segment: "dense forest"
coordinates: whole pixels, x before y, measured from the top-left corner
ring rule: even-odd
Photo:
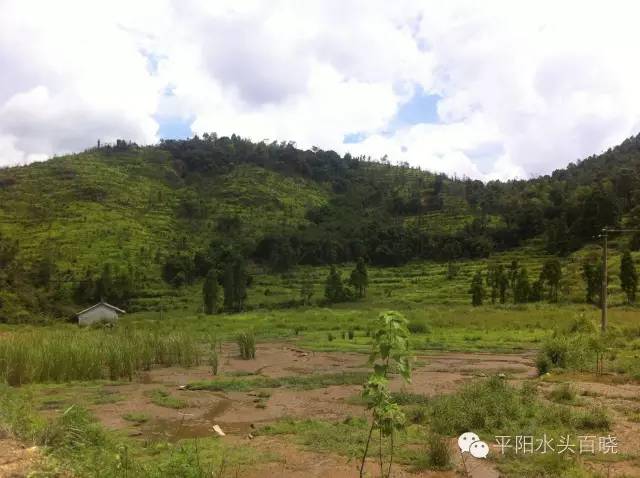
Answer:
[[[86,304],[104,297],[122,304],[144,291],[145,284],[161,281],[174,288],[195,282],[213,272],[220,282],[245,274],[246,263],[269,271],[285,272],[299,264],[324,265],[362,261],[375,266],[398,266],[412,260],[451,261],[488,257],[493,253],[515,248],[531,238],[542,238],[546,252],[562,257],[592,241],[604,226],[640,226],[640,136],[630,138],[611,150],[535,179],[484,182],[429,173],[406,165],[393,165],[385,158],[377,160],[315,149],[302,151],[292,143],[254,143],[235,135],[228,137],[207,134],[186,140],[164,140],[158,145],[143,147],[121,140],[47,162],[0,170],[0,310],[6,316],[36,312],[66,315],[71,304]],[[638,249],[640,237],[631,237],[631,248]]]

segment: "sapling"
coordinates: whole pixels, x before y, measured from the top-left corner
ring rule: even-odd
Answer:
[[[364,467],[374,430],[378,430],[380,443],[379,464],[382,477],[390,477],[394,455],[394,433],[403,429],[407,419],[399,406],[394,400],[389,390],[387,377],[393,367],[394,371],[400,374],[405,383],[410,382],[411,373],[407,323],[407,319],[401,314],[396,312],[381,313],[378,319],[378,327],[373,334],[373,348],[368,362],[373,366],[374,371],[364,386],[363,397],[367,403],[367,408],[372,411],[372,420],[362,459],[360,470],[360,477],[364,476]],[[383,441],[387,437],[390,442],[390,452],[387,473],[384,472]]]

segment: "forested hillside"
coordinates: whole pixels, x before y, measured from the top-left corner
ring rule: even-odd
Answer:
[[[303,151],[288,143],[253,143],[236,136],[229,138],[207,135],[184,141],[168,140],[146,148],[122,141],[40,163],[0,170],[0,320],[21,320],[36,314],[66,316],[76,307],[103,298],[125,305],[133,298],[175,294],[177,289],[204,277],[211,269],[223,270],[228,264],[240,261],[258,270],[284,272],[298,265],[321,265],[354,261],[359,258],[376,267],[398,266],[414,259],[445,262],[484,257],[521,246],[523,242],[536,237],[548,254],[564,256],[592,242],[603,226],[640,226],[640,136],[629,139],[616,148],[543,177],[530,180],[482,183],[476,180],[452,178],[386,162],[317,150]],[[636,247],[640,241],[634,236],[631,246]]]

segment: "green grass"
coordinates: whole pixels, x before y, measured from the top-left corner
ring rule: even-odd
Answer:
[[[191,383],[187,385],[187,389],[192,390],[231,391],[248,391],[265,388],[277,388],[282,387],[297,390],[306,390],[322,388],[334,385],[362,385],[368,376],[368,373],[358,372],[341,372],[343,373],[321,374],[272,378],[268,377],[242,378],[221,378],[216,380]]]
[[[166,391],[161,389],[150,390],[148,394],[152,403],[159,406],[167,408],[177,409],[181,409],[189,407],[189,403],[186,401],[173,396]]]
[[[138,424],[142,424],[147,422],[150,418],[147,414],[140,412],[131,412],[123,415],[122,418],[127,421],[131,422],[138,425]]]

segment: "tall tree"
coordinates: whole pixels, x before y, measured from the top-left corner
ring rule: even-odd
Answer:
[[[516,279],[514,291],[514,301],[517,303],[523,303],[528,301],[530,297],[531,291],[527,270],[524,267],[519,270],[518,275]]]
[[[368,274],[365,262],[362,258],[359,258],[354,269],[351,273],[350,278],[350,283],[354,288],[356,292],[356,296],[360,298],[364,297],[366,293],[366,288],[368,284]]]
[[[218,290],[218,279],[216,271],[212,268],[207,274],[203,284],[203,296],[204,312],[209,315],[217,313],[219,291]]]
[[[633,259],[629,250],[626,249],[621,260],[620,271],[620,275],[621,287],[626,294],[628,303],[633,303],[635,300],[638,282],[638,276]]]
[[[560,262],[558,259],[550,259],[544,262],[540,277],[541,282],[546,283],[548,287],[548,300],[551,302],[558,302],[558,294],[559,284],[562,277],[562,270]]]
[[[485,289],[484,289],[482,273],[479,271],[477,271],[472,280],[471,285],[469,292],[472,297],[472,306],[478,306],[482,305],[485,295]]]
[[[507,273],[508,275],[509,287],[511,288],[512,292],[515,290],[515,285],[517,278],[520,266],[517,260],[512,260]]]
[[[226,265],[223,278],[224,296],[224,307],[228,310],[238,312],[243,310],[246,297],[247,279],[246,266],[244,258],[236,254]]]
[[[500,303],[505,303],[506,299],[506,293],[509,286],[509,278],[502,264],[493,264],[488,267],[486,281],[487,285],[490,289],[490,294],[492,305],[499,299]]]
[[[583,262],[582,273],[585,284],[585,298],[586,302],[591,304],[600,305],[600,301],[602,282],[602,274],[603,270],[602,266],[599,262],[595,264],[589,261]]]
[[[329,273],[326,280],[325,287],[325,296],[329,302],[334,303],[343,301],[345,298],[345,294],[344,287],[341,275],[334,265],[331,265]]]
[[[490,264],[488,267],[486,277],[486,283],[490,290],[489,294],[491,299],[491,303],[495,304],[497,297],[498,299],[499,284],[498,280],[499,274],[499,268],[502,266],[498,264]]]

